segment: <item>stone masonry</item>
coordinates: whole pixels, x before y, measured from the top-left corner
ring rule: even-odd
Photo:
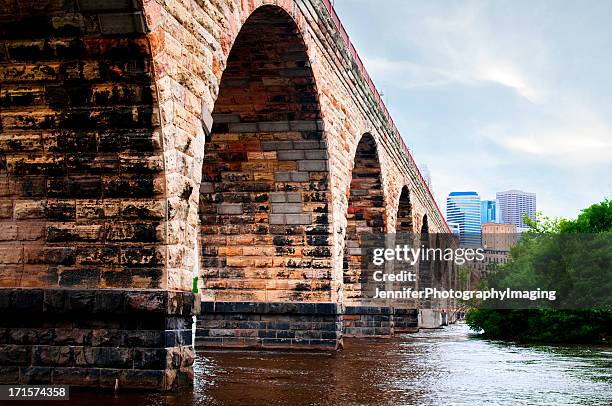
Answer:
[[[196,342],[208,346],[336,349],[342,345],[343,321],[354,335],[392,335],[393,325],[413,327],[417,303],[368,304],[363,294],[370,281],[358,270],[363,234],[420,233],[425,222],[431,234],[449,230],[328,0],[0,0],[0,313],[0,368],[3,382],[64,382],[88,386],[131,385],[143,370],[150,371],[150,385],[165,390],[190,380],[189,314],[200,313]],[[159,306],[134,307],[132,294],[159,297]],[[456,284],[454,269],[438,269],[439,280]],[[194,272],[199,278],[197,298],[191,292]],[[83,331],[83,335],[66,337],[67,327]],[[367,328],[370,322],[380,323],[383,333]],[[32,316],[25,322],[19,316],[23,311]],[[56,297],[69,300],[55,307]],[[184,305],[171,307],[178,296]],[[182,339],[171,339],[177,330]]]

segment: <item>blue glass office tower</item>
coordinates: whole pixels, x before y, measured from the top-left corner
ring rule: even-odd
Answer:
[[[481,203],[479,195],[475,192],[470,191],[466,192],[451,192],[447,198],[447,222],[459,224],[459,239],[461,244],[465,246],[481,246]]]
[[[481,200],[481,225],[486,223],[491,222],[499,223],[500,219],[499,206],[497,200]]]

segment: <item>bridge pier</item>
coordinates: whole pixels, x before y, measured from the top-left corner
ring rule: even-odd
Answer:
[[[339,307],[336,303],[305,303],[223,302],[202,302],[202,313],[198,316],[196,334],[195,346],[199,348],[237,348],[270,349],[335,350],[342,347],[342,337]]]
[[[172,292],[159,290],[60,289],[15,288],[0,290],[0,384],[61,384],[70,386],[167,390],[191,384],[193,378],[192,315],[197,306],[194,294],[187,292]]]
[[[373,337],[388,338],[395,334],[418,331],[419,310],[415,309],[396,308],[383,306],[345,306],[343,313],[340,306],[334,303],[275,303],[253,302],[202,302],[201,312],[197,317],[195,347],[200,348],[280,349],[331,350],[342,348],[342,337]]]
[[[389,307],[359,306],[346,306],[342,317],[345,337],[391,337],[393,334],[393,308]]]
[[[418,331],[418,309],[398,308],[383,306],[346,306],[342,316],[344,336],[349,337],[374,337],[387,338],[396,334],[414,332]]]
[[[448,324],[447,313],[440,310],[432,309],[419,309],[418,326],[419,328],[428,329],[440,328],[441,327]]]
[[[394,334],[403,333],[412,333],[418,331],[418,309],[394,308],[393,318],[394,328]]]

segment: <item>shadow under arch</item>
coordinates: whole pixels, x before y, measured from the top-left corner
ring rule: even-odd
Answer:
[[[408,233],[412,234],[414,231],[413,227],[412,210],[409,187],[406,185],[402,187],[399,200],[398,205],[396,220],[396,233]]]
[[[432,262],[427,255],[421,255],[418,264],[418,286],[421,291],[428,288],[432,288],[433,279],[432,270]],[[426,213],[423,217],[420,233],[420,248],[425,251],[431,247],[431,241],[428,222],[428,217]],[[420,300],[419,308],[427,309],[431,308],[431,299],[427,298]]]

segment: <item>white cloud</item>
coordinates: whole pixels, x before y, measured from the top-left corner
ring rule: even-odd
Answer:
[[[486,62],[482,61],[475,67],[476,73],[476,80],[481,80],[490,81],[514,90],[519,95],[531,102],[535,103],[541,100],[541,96],[536,88],[527,81],[529,80],[517,72],[516,68],[509,64],[500,64],[493,62]]]

